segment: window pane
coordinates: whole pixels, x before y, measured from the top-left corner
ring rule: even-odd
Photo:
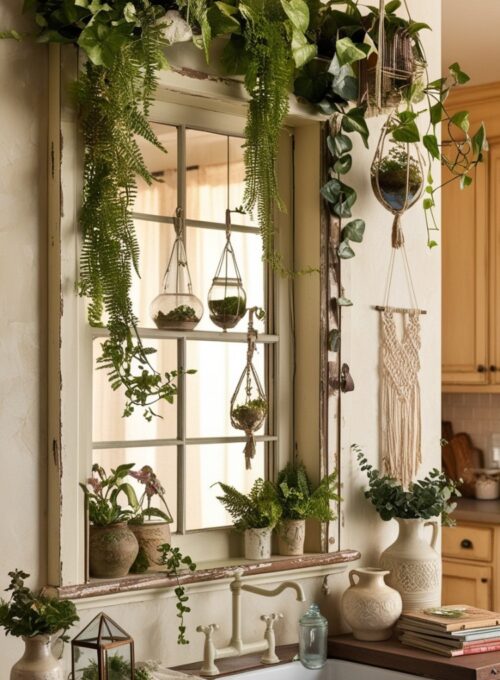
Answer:
[[[176,531],[177,517],[177,447],[144,447],[140,448],[112,449],[93,450],[93,463],[100,464],[108,473],[111,468],[115,469],[119,465],[127,463],[135,463],[135,469],[139,470],[143,465],[148,465],[154,470],[166,492],[165,497],[174,521],[170,526],[172,532]],[[131,477],[126,480],[133,485],[138,496],[142,495],[144,488],[138,481]],[[152,503],[153,507],[163,507],[155,495]]]
[[[139,271],[140,277],[134,272],[132,284],[131,296],[134,312],[139,320],[139,327],[157,328],[150,314],[150,306],[155,297],[162,292],[164,275],[175,239],[174,225],[169,224],[136,220],[135,225],[140,254],[139,259]]]
[[[187,517],[187,529],[190,530],[231,525],[232,521],[230,516],[216,497],[220,492],[220,487],[212,485],[220,481],[232,485],[245,494],[249,492],[255,480],[260,477],[264,478],[264,443],[258,443],[255,457],[252,462],[252,470],[246,471],[243,451],[244,443],[235,444],[214,444],[198,446],[191,446],[187,448],[187,472],[186,487],[188,491],[186,507]]]
[[[194,293],[202,300],[205,309],[203,317],[197,327],[198,330],[207,330],[218,331],[222,330],[211,322],[207,304],[207,298],[226,240],[224,231],[187,227],[187,255],[190,267]],[[246,294],[248,307],[257,306],[265,308],[264,285],[264,269],[261,259],[261,243],[260,236],[256,234],[233,233],[231,238],[236,259]],[[237,332],[246,332],[248,321],[246,315],[233,330]],[[263,330],[262,324],[256,328]]]
[[[157,180],[152,185],[148,185],[142,178],[138,178],[138,191],[135,203],[133,208],[134,212],[165,216],[173,216],[177,205],[177,127],[154,123],[152,127],[160,141],[166,149],[167,154],[141,138],[137,138],[146,166]]]
[[[195,130],[186,130],[186,160],[187,172],[186,181],[187,203],[187,218],[225,224],[225,208],[235,209],[243,204],[245,170],[243,158],[242,138],[234,137]],[[249,215],[232,214],[233,224],[253,225],[254,223]]]
[[[230,401],[246,364],[246,343],[200,342],[188,342],[186,366],[197,370],[196,374],[187,377],[187,437],[208,437],[241,436],[242,432],[232,427],[230,420]],[[264,386],[264,359],[265,349],[263,345],[259,344],[255,353],[253,363]],[[259,432],[264,432],[264,425]]]
[[[159,402],[152,408],[162,417],[154,418],[152,422],[147,422],[143,416],[143,408],[137,407],[132,415],[126,418],[122,418],[125,402],[123,387],[113,392],[110,386],[106,371],[94,368],[93,377],[93,441],[115,441],[149,439],[175,439],[177,434],[177,399],[172,405],[164,401]],[[144,340],[145,345],[158,349],[157,354],[151,356],[151,364],[162,372],[174,370],[177,365],[177,345],[175,340],[168,340],[156,341]],[[100,356],[102,340],[95,340],[93,345],[94,357],[94,367],[96,367],[96,358]]]

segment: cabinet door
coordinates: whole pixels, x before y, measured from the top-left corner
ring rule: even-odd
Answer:
[[[486,164],[477,167],[473,184],[462,190],[459,181],[455,180],[443,187],[442,196],[442,367],[444,385],[485,385],[489,384],[488,341],[488,223],[487,206],[488,192]],[[451,177],[451,173],[443,167],[442,183],[446,183]]]
[[[493,384],[500,384],[500,145],[493,145],[489,154],[490,170],[490,247],[491,251],[490,264],[490,340],[490,379]]]
[[[492,569],[488,567],[479,566],[443,560],[442,605],[448,605],[467,604],[471,606],[490,610],[492,606]]]

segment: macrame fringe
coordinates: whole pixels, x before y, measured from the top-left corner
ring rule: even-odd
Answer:
[[[255,437],[252,431],[246,431],[245,433],[247,437],[247,442],[244,449],[246,468],[248,470],[252,469],[252,465],[251,462],[255,455],[256,451]]]
[[[381,400],[380,405],[382,467],[385,473],[398,480],[406,489],[413,480],[422,461],[421,444],[421,405],[420,388],[418,380],[420,339],[419,312],[410,312],[409,319],[404,329],[402,341],[398,340],[392,312],[382,312],[382,326]]]
[[[401,213],[397,213],[394,218],[392,230],[392,248],[397,249],[401,248],[404,244],[404,236],[402,228],[401,219]]]

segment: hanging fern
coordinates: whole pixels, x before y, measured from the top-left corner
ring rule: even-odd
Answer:
[[[149,110],[157,83],[157,73],[163,64],[161,30],[154,8],[146,5],[137,17],[141,39],[125,40],[107,65],[89,60],[74,89],[84,142],[83,202],[80,217],[83,238],[80,271],[80,293],[89,298],[88,315],[91,325],[102,325],[102,316],[106,313],[109,336],[103,344],[102,355],[98,360],[100,367],[107,370],[112,388],[124,387],[126,399],[124,415],[129,416],[137,406],[144,407],[144,416],[150,421],[155,414],[151,406],[163,398],[171,403],[178,390],[174,381],[178,371],[160,374],[151,366],[150,357],[156,350],[143,346],[137,331],[138,320],[134,314],[130,297],[133,270],[138,271],[139,252],[131,211],[136,194],[136,177],[140,175],[148,184],[154,180],[145,165],[136,138],[140,137],[163,150],[148,121]]]

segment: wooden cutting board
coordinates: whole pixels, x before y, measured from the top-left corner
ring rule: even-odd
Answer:
[[[468,434],[464,433],[458,433],[450,438],[442,450],[442,456],[443,470],[451,479],[456,480],[462,479],[463,483],[460,487],[461,494],[466,497],[475,497],[475,476],[472,471],[476,468],[480,468],[484,467],[482,451],[474,446]]]

